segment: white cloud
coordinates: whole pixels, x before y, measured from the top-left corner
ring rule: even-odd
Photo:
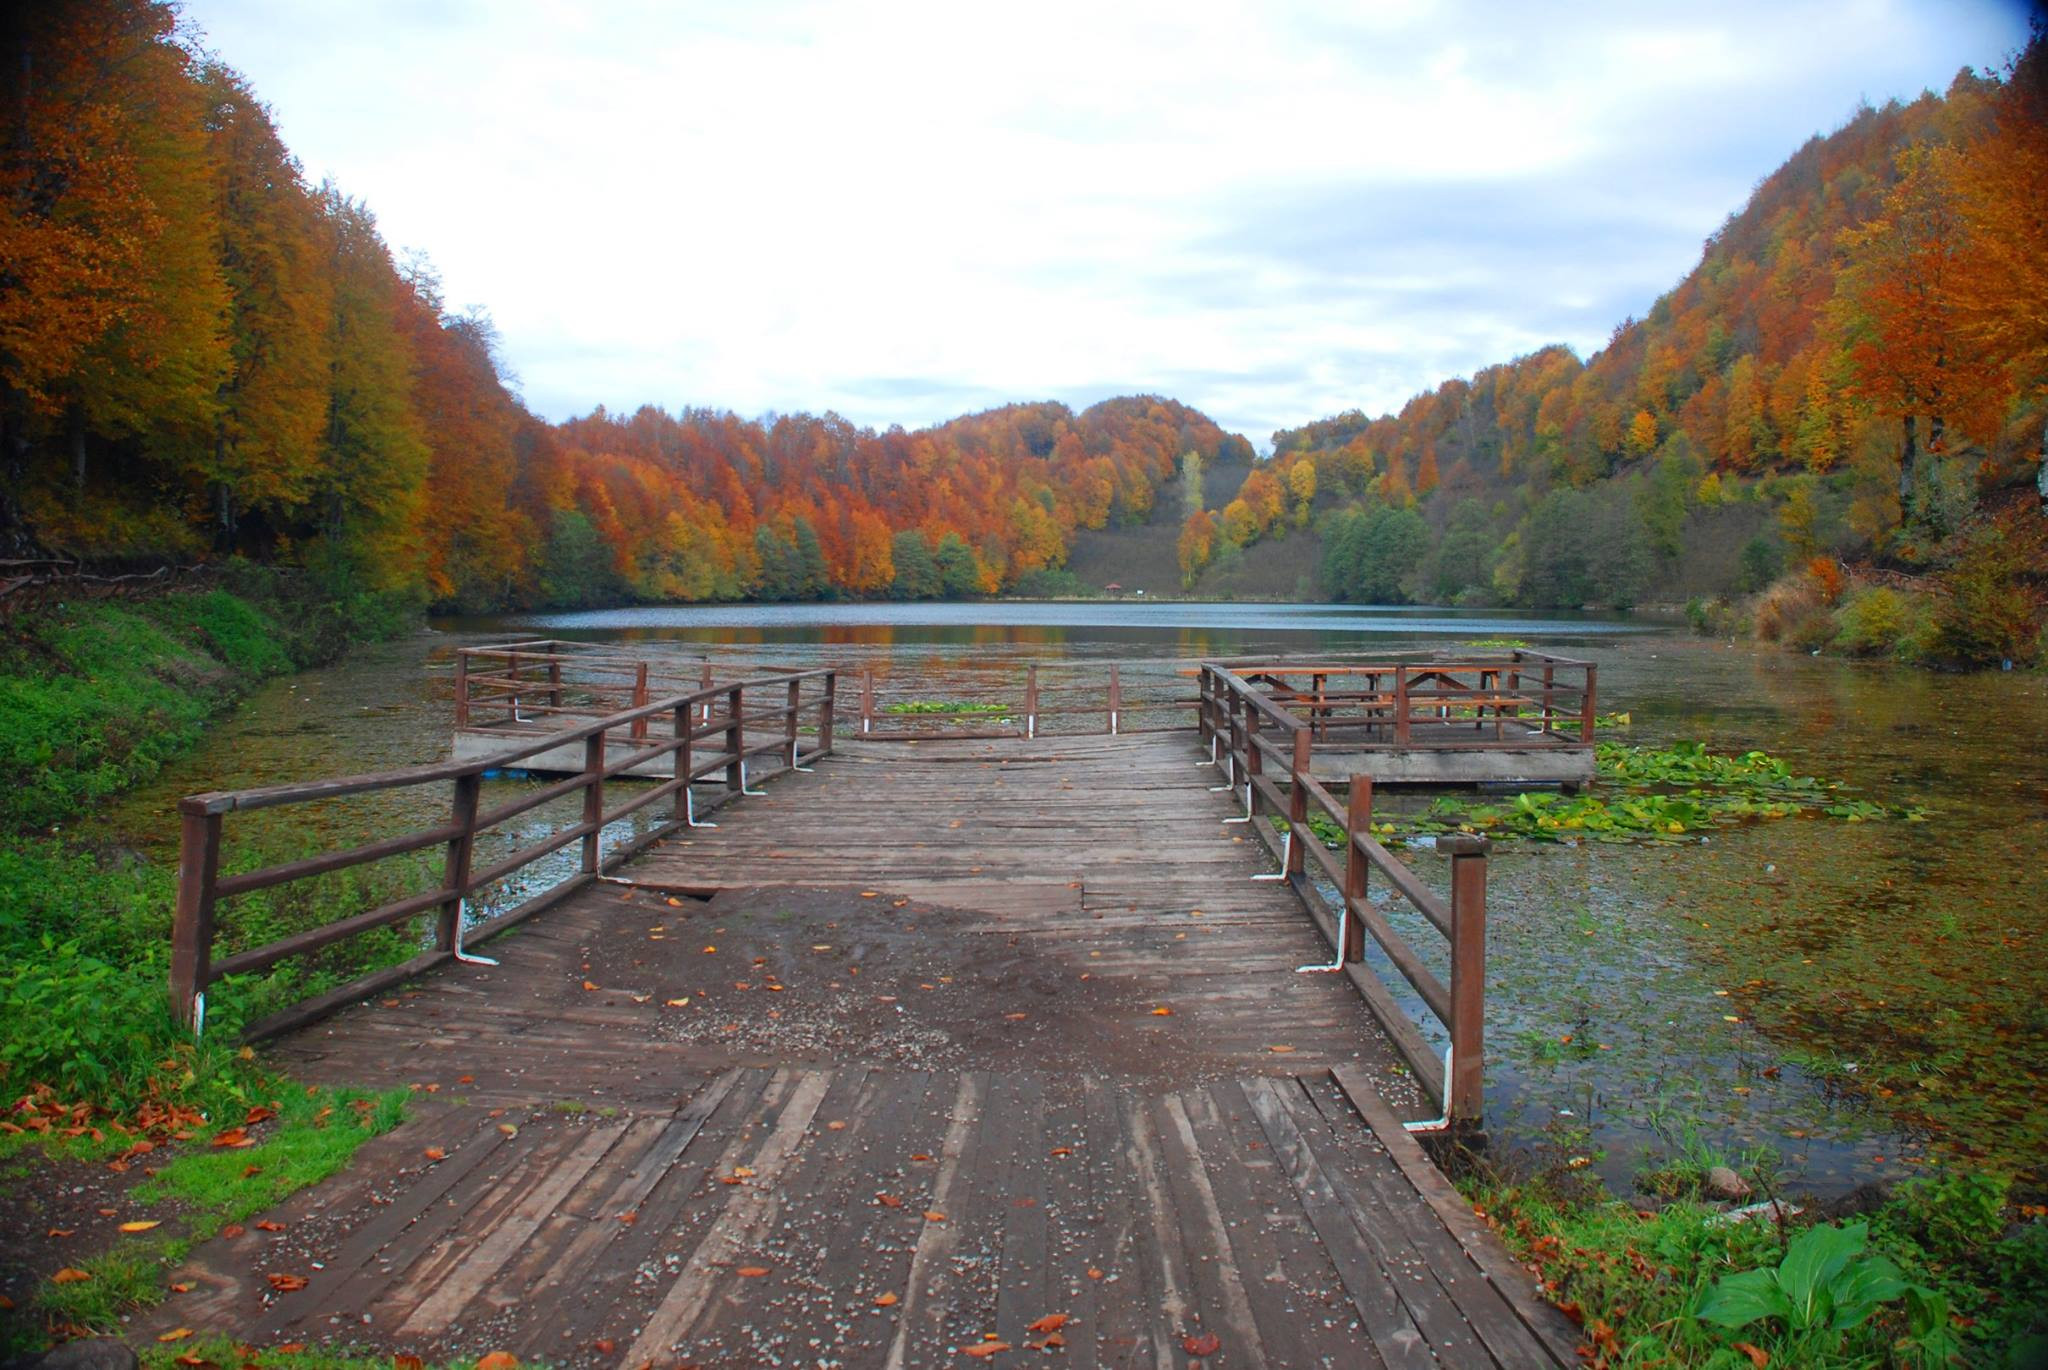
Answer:
[[[550,417],[647,401],[760,411],[834,407],[859,422],[922,424],[1005,398],[1090,398],[1138,386],[1168,391],[1253,436],[1352,406],[1379,410],[1440,379],[1556,339],[1590,350],[1688,269],[1704,236],[1803,138],[1839,123],[1857,102],[1943,87],[1960,64],[1992,64],[2025,38],[2020,7],[1895,0],[1726,6],[1605,4],[1563,10],[1470,4],[957,4],[439,3],[279,4],[272,0],[188,0],[187,11],[226,61],[248,73],[309,170],[368,200],[393,244],[429,250],[455,303],[490,307],[530,403]]]

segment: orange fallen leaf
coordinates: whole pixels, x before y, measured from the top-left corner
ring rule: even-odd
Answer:
[[[458,1085],[468,1085],[474,1083],[475,1076],[466,1074],[459,1077],[457,1081]]]
[[[1027,1330],[1038,1333],[1047,1333],[1059,1331],[1071,1320],[1068,1314],[1049,1314],[1028,1325]]]
[[[182,1366],[189,1367],[193,1370],[222,1370],[218,1364],[194,1353],[186,1353],[175,1357],[175,1364]]]
[[[903,1199],[884,1193],[878,1193],[875,1197],[877,1203],[887,1208],[901,1208],[903,1204]]]
[[[870,899],[878,897],[880,891],[870,890],[864,890],[860,892],[860,897],[866,899]]]
[[[75,1234],[75,1229],[65,1229],[52,1227],[46,1231],[46,1238],[69,1238]]]
[[[691,1001],[689,997],[682,997],[678,998],[673,998],[666,1001],[666,1006],[678,1008],[688,1006]]]
[[[674,907],[682,907],[682,901],[678,898],[670,896],[665,899],[665,903],[669,906]]]
[[[160,1220],[135,1220],[119,1224],[118,1230],[123,1233],[133,1234],[148,1231],[160,1225]]]
[[[883,1307],[890,1307],[896,1305],[899,1301],[899,1296],[892,1292],[878,1295],[874,1301],[876,1306]]]
[[[499,1123],[498,1130],[502,1133],[508,1136],[516,1136],[518,1131],[517,1127],[510,1123]]]
[[[1270,1045],[1268,1048],[1269,1052],[1280,1054],[1292,1053],[1295,1049],[1292,1045]]]
[[[752,1278],[764,1276],[770,1273],[769,1268],[760,1266],[745,1266],[737,1269],[736,1273],[741,1277]]]
[[[1208,1333],[1198,1336],[1190,1334],[1183,1337],[1183,1348],[1191,1356],[1207,1357],[1215,1354],[1221,1348],[1221,1339],[1217,1334]]]
[[[1152,1016],[1170,1016],[1174,1013],[1170,1007],[1162,1005],[1151,1010]]]
[[[227,1224],[220,1229],[220,1235],[225,1238],[232,1239],[242,1236],[245,1230],[241,1224]]]
[[[1735,1350],[1742,1352],[1749,1358],[1756,1370],[1765,1370],[1770,1361],[1769,1353],[1753,1344],[1745,1342],[1738,1342],[1733,1344]]]
[[[636,1211],[621,1212],[618,1216],[618,1221],[623,1224],[630,1225],[637,1223],[638,1216]]]
[[[1073,1147],[1063,1145],[1052,1148],[1050,1152],[1051,1156],[1058,1157],[1071,1156],[1073,1153]]]
[[[179,1293],[189,1292],[196,1286],[189,1282],[175,1282],[168,1285],[170,1292]]]
[[[156,1339],[161,1343],[168,1343],[187,1339],[193,1335],[193,1330],[188,1327],[179,1327],[158,1335]]]
[[[831,1120],[826,1125],[829,1130],[835,1131],[844,1130],[847,1125],[845,1121],[841,1120]]]
[[[1013,1012],[1005,1015],[1006,1019],[1010,1021],[1019,1021],[1026,1020],[1029,1015],[1023,1012]]]
[[[515,1355],[502,1351],[494,1351],[480,1358],[475,1364],[475,1370],[517,1370],[519,1362]]]
[[[429,1161],[439,1161],[445,1159],[446,1153],[444,1149],[437,1147],[430,1147],[425,1149],[424,1154]]]
[[[223,1130],[214,1137],[211,1144],[218,1148],[238,1148],[253,1145],[255,1141],[248,1137],[242,1126]]]
[[[1004,1351],[1012,1349],[1009,1343],[992,1339],[971,1347],[962,1348],[962,1354],[979,1359],[984,1359]]]
[[[306,1288],[309,1282],[306,1277],[294,1274],[272,1273],[265,1276],[266,1280],[273,1289],[282,1292],[291,1292]]]
[[[424,1365],[421,1357],[405,1354],[398,1354],[393,1356],[392,1364],[393,1370],[424,1370]]]
[[[924,1212],[924,1216],[927,1221],[935,1223],[942,1223],[946,1221],[946,1216],[944,1212],[934,1209],[929,1209]]]
[[[87,1272],[76,1268],[66,1267],[58,1270],[52,1277],[52,1282],[56,1284],[69,1284],[89,1281],[93,1277]]]
[[[589,979],[585,979],[582,983],[582,988],[586,991],[594,991],[599,990],[599,986]]]
[[[608,1355],[614,1353],[617,1344],[610,1338],[599,1338],[592,1343],[592,1349],[601,1354]]]
[[[304,1343],[292,1342],[280,1344],[269,1349],[272,1353],[281,1354],[300,1354],[306,1351],[308,1346]]]
[[[1092,1280],[1100,1280],[1104,1277],[1104,1273],[1100,1268],[1090,1267],[1086,1272],[1088,1278]]]
[[[734,1167],[732,1174],[736,1177],[743,1179],[755,1177],[756,1172],[753,1168],[742,1165]]]
[[[253,1225],[259,1230],[270,1232],[280,1232],[286,1230],[284,1224],[268,1220],[260,1220]]]
[[[706,945],[703,949],[703,954],[712,954],[716,953],[717,949],[715,945]]]

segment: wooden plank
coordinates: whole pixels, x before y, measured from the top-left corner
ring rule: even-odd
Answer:
[[[773,1178],[797,1147],[831,1084],[829,1072],[802,1072],[774,1128],[748,1162],[762,1185],[735,1186],[736,1195],[688,1260],[683,1271],[643,1327],[622,1362],[630,1367],[672,1356],[722,1281],[732,1278],[729,1268],[759,1237],[761,1227],[771,1212],[769,1196]]]
[[[942,1345],[951,1271],[947,1269],[960,1227],[953,1216],[964,1213],[974,1189],[973,1169],[984,1128],[984,1104],[990,1088],[987,1076],[963,1074],[939,1155],[939,1169],[933,1188],[934,1209],[947,1215],[948,1221],[927,1223],[919,1236],[905,1283],[894,1334],[883,1362],[885,1370],[901,1370],[907,1363],[914,1340],[927,1348]]]
[[[1427,1340],[1396,1292],[1392,1277],[1382,1267],[1295,1126],[1281,1098],[1280,1089],[1293,1087],[1258,1078],[1239,1082],[1244,1095],[1259,1120],[1278,1161],[1300,1197],[1305,1212],[1342,1279],[1368,1337],[1388,1367],[1426,1367],[1438,1364]]]
[[[1178,1095],[1166,1095],[1158,1103],[1155,1118],[1167,1172],[1181,1220],[1181,1236],[1202,1314],[1201,1330],[1218,1335],[1224,1344],[1218,1362],[1226,1365],[1291,1366],[1303,1363],[1299,1345],[1283,1322],[1276,1322],[1263,1331],[1254,1316],[1218,1201],[1183,1102]],[[1274,1337],[1273,1355],[1268,1356],[1266,1335]]]

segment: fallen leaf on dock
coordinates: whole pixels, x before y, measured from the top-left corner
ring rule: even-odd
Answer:
[[[260,1220],[253,1225],[259,1230],[270,1232],[281,1232],[287,1229],[284,1224],[269,1220]]]
[[[760,1266],[745,1266],[737,1269],[736,1273],[741,1277],[750,1278],[762,1277],[770,1273],[769,1268]]]
[[[1207,1357],[1215,1354],[1221,1348],[1221,1339],[1217,1334],[1208,1333],[1197,1336],[1192,1334],[1183,1336],[1183,1348],[1189,1355]]]
[[[66,1267],[58,1270],[52,1277],[52,1282],[56,1284],[67,1284],[85,1282],[91,1280],[92,1276],[87,1272],[76,1268]]]
[[[987,1358],[1004,1351],[1012,1349],[1009,1343],[998,1340],[990,1340],[971,1347],[962,1348],[962,1354],[978,1359]]]
[[[446,1158],[446,1152],[440,1147],[428,1147],[423,1153],[426,1159],[437,1162]]]
[[[940,1210],[929,1209],[924,1212],[924,1217],[928,1222],[937,1223],[943,1223],[947,1221],[946,1214]]]
[[[1170,1007],[1162,1005],[1154,1008],[1151,1012],[1152,1016],[1171,1016],[1174,1012]]]
[[[180,1327],[156,1336],[156,1340],[161,1343],[168,1343],[187,1339],[193,1335],[193,1330],[188,1327]]]
[[[899,1302],[899,1298],[894,1292],[880,1294],[874,1301],[877,1307],[890,1307],[895,1305]]]
[[[1070,1321],[1070,1316],[1063,1313],[1046,1315],[1028,1325],[1027,1330],[1036,1333],[1047,1333],[1059,1331]]]
[[[75,1229],[65,1229],[52,1227],[46,1231],[46,1238],[68,1238],[75,1235]]]
[[[689,997],[681,997],[667,1000],[665,1005],[669,1007],[679,1008],[688,1006],[691,1001]]]
[[[274,1273],[264,1276],[272,1289],[281,1292],[292,1292],[306,1288],[309,1282],[307,1278],[301,1275],[282,1273]]]

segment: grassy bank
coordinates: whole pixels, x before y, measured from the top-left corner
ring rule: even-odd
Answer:
[[[1861,1190],[1828,1211],[1784,1199],[1779,1209],[1738,1220],[1734,1204],[1709,1200],[1711,1167],[1726,1166],[1751,1203],[1774,1201],[1772,1157],[1764,1153],[1736,1161],[1692,1149],[1637,1180],[1638,1194],[1617,1198],[1590,1176],[1583,1138],[1559,1134],[1545,1159],[1516,1175],[1464,1156],[1460,1187],[1580,1328],[1591,1365],[1749,1370],[1753,1367],[1981,1366],[2012,1370],[2048,1365],[2048,1227],[2039,1208],[2015,1203],[2004,1176],[1956,1173],[1908,1182],[1889,1192]]]
[[[72,825],[122,789],[147,780],[200,741],[210,720],[260,682],[336,658],[353,642],[390,635],[417,622],[415,605],[371,596],[334,599],[309,579],[255,570],[230,571],[219,586],[143,600],[56,604],[10,620],[0,643],[0,1102],[0,1153],[12,1206],[54,1170],[84,1167],[149,1181],[131,1195],[140,1209],[168,1202],[177,1214],[149,1234],[64,1258],[65,1282],[44,1281],[9,1317],[15,1346],[32,1345],[49,1330],[106,1327],[123,1309],[161,1292],[163,1268],[222,1223],[332,1172],[366,1138],[395,1121],[397,1102],[308,1095],[265,1072],[255,1055],[234,1046],[237,1024],[277,1003],[315,991],[345,967],[264,975],[220,987],[203,1044],[176,1028],[165,992],[176,870],[124,849],[103,848],[73,836]],[[251,903],[246,922],[254,937],[330,916],[325,905],[360,900],[364,890],[335,888]],[[263,1156],[236,1151],[228,1179],[203,1175],[216,1137],[227,1127],[248,1127]],[[279,852],[250,852],[246,861],[277,859]],[[36,1252],[35,1274],[56,1274]]]

